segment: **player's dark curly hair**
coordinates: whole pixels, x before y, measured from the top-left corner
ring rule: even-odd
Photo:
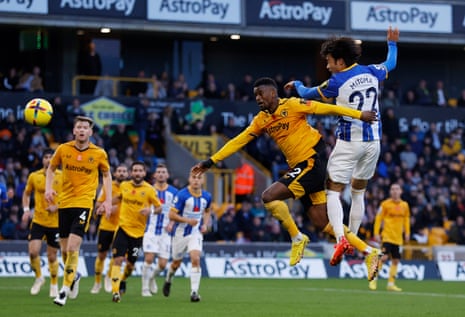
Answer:
[[[323,43],[320,53],[325,59],[329,54],[336,60],[342,58],[347,66],[357,63],[361,55],[361,48],[352,38],[346,37],[342,37],[338,38],[334,37]]]
[[[275,80],[271,78],[267,77],[261,77],[255,81],[253,86],[254,88],[262,85],[271,86],[272,86],[277,89],[277,84]]]

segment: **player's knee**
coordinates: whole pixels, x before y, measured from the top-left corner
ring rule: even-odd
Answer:
[[[359,191],[363,191],[366,189],[368,182],[368,180],[358,179],[353,179],[351,183],[351,186],[353,190]]]
[[[329,177],[326,182],[326,188],[331,191],[340,192],[342,192],[345,186],[345,184],[341,183],[339,183],[332,181]]]

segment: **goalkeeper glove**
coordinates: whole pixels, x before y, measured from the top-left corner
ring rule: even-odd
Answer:
[[[201,161],[200,164],[201,167],[204,168],[208,169],[212,167],[214,163],[212,159],[210,158],[207,160]]]

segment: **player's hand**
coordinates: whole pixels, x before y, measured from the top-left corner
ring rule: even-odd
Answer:
[[[195,219],[191,218],[187,219],[187,224],[188,224],[194,227],[195,226],[197,225],[199,221]]]
[[[295,89],[295,85],[294,81],[290,81],[284,85],[284,89],[289,90]]]
[[[144,208],[140,210],[140,213],[145,216],[149,216],[152,212],[152,211],[150,207],[146,207],[148,208]]]
[[[200,228],[200,232],[203,234],[207,233],[208,229],[207,225],[203,224]]]
[[[100,214],[101,214],[105,213],[105,217],[108,219],[109,219],[112,213],[112,205],[111,201],[104,201],[97,210],[97,213]]]
[[[207,160],[201,161],[191,168],[191,173],[195,176],[197,176],[207,171],[214,163],[211,159],[209,159]]]
[[[380,235],[374,235],[373,238],[376,242],[381,242],[381,240]]]
[[[22,222],[25,222],[30,220],[31,212],[29,211],[24,211],[24,212],[21,219],[22,219]]]
[[[45,199],[48,204],[53,204],[55,196],[57,195],[56,191],[52,189],[53,190],[47,191],[45,193]]]
[[[53,213],[57,211],[58,210],[58,206],[56,205],[49,205],[46,209],[48,212]]]
[[[362,111],[362,113],[360,119],[360,120],[371,123],[378,120],[377,116],[377,112],[373,111]]]
[[[400,33],[398,28],[395,28],[389,27],[387,33],[387,41],[389,41],[398,42],[399,38],[399,33]]]

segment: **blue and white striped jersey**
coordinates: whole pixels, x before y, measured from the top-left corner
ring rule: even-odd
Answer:
[[[178,192],[174,199],[173,208],[178,212],[180,216],[197,219],[198,221],[197,226],[192,226],[186,223],[176,223],[174,229],[175,235],[179,235],[186,236],[199,231],[202,224],[203,215],[205,211],[211,206],[211,194],[203,189],[200,196],[196,196],[191,193],[187,187],[186,187],[178,191]]]
[[[376,111],[378,114],[378,120],[370,124],[366,122],[348,117],[340,117],[338,123],[336,134],[337,138],[347,141],[367,141],[380,140],[382,134],[378,100],[379,98],[379,82],[385,80],[388,74],[388,70],[384,64],[363,65],[355,64],[340,72],[335,73],[324,83],[318,87],[318,92],[323,96],[327,98],[335,98],[336,104],[363,111]]]
[[[167,225],[169,223],[169,219],[168,214],[171,207],[172,207],[174,198],[178,191],[174,186],[170,185],[164,190],[156,190],[159,199],[162,205],[162,210],[160,214],[152,214],[148,217],[147,224],[145,231],[156,235],[161,235],[164,229]]]

